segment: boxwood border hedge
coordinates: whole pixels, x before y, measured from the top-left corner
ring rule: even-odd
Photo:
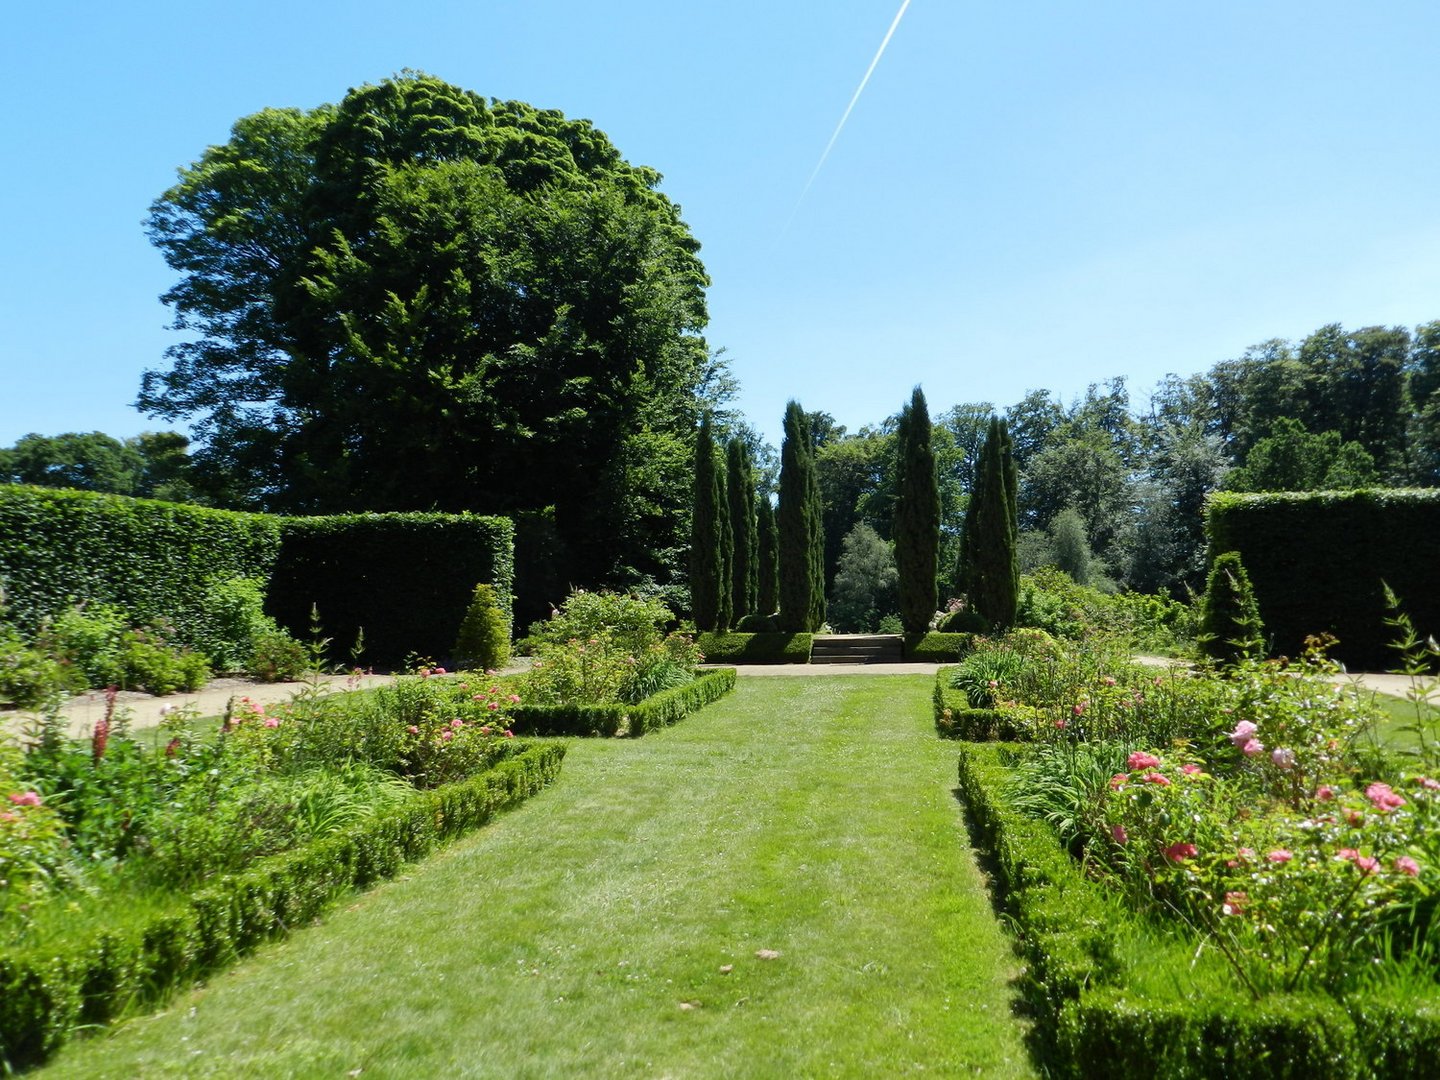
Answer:
[[[973,651],[975,634],[931,631],[923,634],[908,634],[904,636],[903,653],[905,660],[916,662],[955,663]]]
[[[949,686],[949,679],[955,668],[942,668],[937,670],[932,699],[936,732],[942,737],[977,742],[994,740],[1017,741],[1029,738],[1029,733],[1043,712],[1031,706],[1018,705],[984,708],[971,707],[966,692]]]
[[[738,673],[732,668],[702,670],[693,681],[682,686],[662,691],[633,706],[616,703],[587,706],[517,705],[510,715],[511,730],[518,735],[555,736],[590,736],[611,737],[621,735],[639,736],[675,723],[733,690]]]
[[[1256,1002],[1238,997],[1158,998],[1128,991],[1117,956],[1119,942],[1139,929],[1139,917],[1087,877],[1044,823],[1021,813],[1007,802],[1003,789],[1019,747],[1002,744],[963,743],[958,766],[959,786],[978,845],[991,859],[1002,902],[1016,932],[1025,965],[1021,988],[1037,1018],[1037,1052],[1050,1076],[1080,1079],[1100,1075],[1125,1080],[1152,1080],[1157,1076],[1194,1080],[1327,1077],[1343,1080],[1419,1080],[1432,1075],[1440,1046],[1440,996],[1419,1000],[1380,996],[1339,1002],[1315,995],[1275,995]]]
[[[563,744],[532,746],[477,776],[418,794],[396,810],[374,816],[351,829],[260,861],[244,873],[222,876],[140,927],[98,933],[58,953],[14,951],[0,956],[0,1061],[13,1070],[38,1064],[54,1052],[78,1025],[100,1025],[131,1009],[161,1002],[172,990],[317,917],[345,892],[383,880],[548,786],[558,776],[565,752]]]

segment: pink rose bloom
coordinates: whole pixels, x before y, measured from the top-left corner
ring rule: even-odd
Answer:
[[[1339,792],[1334,787],[1327,785],[1321,785],[1316,790],[1313,797],[1318,801],[1324,802],[1333,801]]]
[[[1286,748],[1277,748],[1271,752],[1271,761],[1277,767],[1283,770],[1290,770],[1294,768],[1296,758],[1293,750]]]
[[[1258,728],[1253,722],[1246,720],[1238,722],[1235,729],[1229,736],[1233,745],[1243,749],[1244,745],[1251,740]]]
[[[488,694],[493,695],[497,695],[500,691],[500,687],[496,686],[493,686],[489,688]]]
[[[510,704],[518,704],[521,700],[519,696],[520,695],[512,694],[507,697]]]
[[[1136,751],[1131,754],[1127,760],[1128,768],[1132,771],[1146,770],[1159,767],[1161,763],[1159,758],[1154,755],[1140,751]]]
[[[40,806],[42,802],[41,796],[36,792],[34,790],[18,793],[11,793],[8,800],[13,804],[19,806]]]
[[[1160,786],[1170,786],[1171,781],[1161,773],[1153,772],[1149,772],[1140,777],[1141,782],[1154,784]]]
[[[1274,849],[1267,853],[1266,858],[1269,861],[1276,864],[1282,864],[1287,863],[1292,860],[1293,856],[1291,852],[1285,849]]]
[[[1193,763],[1187,763],[1181,766],[1181,772],[1188,776],[1194,775],[1202,772],[1201,766]]]
[[[276,718],[266,718],[264,721],[264,727],[272,729],[280,727],[280,720]]]
[[[450,724],[451,728],[458,730],[464,726],[464,722],[458,718],[454,718]]]
[[[1354,861],[1359,858],[1359,853],[1357,849],[1349,848],[1338,849],[1335,857],[1336,861]]]
[[[415,725],[411,725],[406,728],[408,732],[413,735],[419,735],[419,727]]]
[[[1198,854],[1198,850],[1194,844],[1181,842],[1170,845],[1164,849],[1164,856],[1170,861],[1178,863],[1190,858],[1194,858]]]
[[[1054,721],[1054,728],[1063,730],[1068,727],[1068,721],[1062,717]]]
[[[437,675],[443,675],[447,673],[445,667],[438,667],[434,668],[432,674]]]
[[[1406,800],[1394,792],[1389,785],[1381,783],[1373,783],[1365,789],[1365,796],[1377,810],[1383,813],[1388,813],[1404,805]]]
[[[442,741],[449,741],[453,739],[453,733],[450,729],[441,730],[440,737]]]
[[[1080,716],[1084,713],[1086,706],[1086,702],[1081,702],[1074,705],[1072,709],[1073,715]]]
[[[1128,832],[1122,824],[1116,824],[1111,826],[1111,835],[1115,842],[1122,845],[1128,843]]]
[[[1117,790],[1122,787],[1129,779],[1128,774],[1118,773],[1113,775],[1109,783],[1109,787],[1113,790]]]
[[[1248,901],[1248,893],[1241,891],[1225,892],[1225,901],[1221,909],[1225,915],[1238,915],[1242,913],[1245,905]]]
[[[429,668],[419,668],[417,674],[422,678],[428,678],[431,672]]]
[[[1417,777],[1416,782],[1428,790],[1440,790],[1440,781],[1426,777]]]
[[[1380,864],[1378,860],[1372,857],[1359,857],[1353,861],[1357,868],[1365,875],[1369,875],[1377,872],[1380,868]]]
[[[487,704],[487,709],[490,711],[497,711],[500,707],[497,702],[492,701]]]
[[[1256,739],[1250,739],[1240,747],[1242,753],[1248,757],[1254,757],[1264,751],[1264,745]]]
[[[1413,877],[1418,876],[1420,872],[1420,866],[1414,859],[1408,856],[1400,856],[1394,860],[1395,869],[1400,872]]]
[[[507,728],[504,732],[504,737],[509,738],[514,738],[513,732]]]

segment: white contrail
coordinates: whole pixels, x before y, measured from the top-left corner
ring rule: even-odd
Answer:
[[[912,0],[903,1],[871,62],[848,104],[819,160],[803,189],[791,214],[791,220],[821,170],[888,45]],[[786,230],[790,227],[787,221]]]

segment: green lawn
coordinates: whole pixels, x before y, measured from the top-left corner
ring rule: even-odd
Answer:
[[[1014,959],[991,911],[954,796],[956,751],[933,736],[929,711],[930,676],[827,677],[744,679],[735,694],[672,728],[636,741],[576,740],[557,786],[397,880],[358,897],[318,926],[268,948],[157,1014],[70,1046],[43,1075],[625,1077],[1031,1075],[1020,1023],[1012,1016]]]

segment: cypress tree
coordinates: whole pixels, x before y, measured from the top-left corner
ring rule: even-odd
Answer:
[[[819,486],[814,475],[810,426],[800,405],[792,400],[787,406],[784,424],[777,519],[778,545],[779,612],[781,629],[790,632],[812,631],[816,604],[815,595],[817,579],[814,538],[820,531],[812,509]],[[823,574],[823,548],[820,567]]]
[[[724,453],[717,446],[715,468],[717,494],[717,526],[720,555],[719,577],[717,583],[716,623],[715,630],[724,631],[730,628],[737,616],[733,606],[733,590],[734,534],[731,523],[730,508]]]
[[[967,531],[963,551],[969,562],[968,594],[972,607],[997,629],[1013,624],[1018,601],[1019,583],[1017,550],[1018,526],[1016,507],[1012,493],[1015,489],[1013,455],[1008,450],[1009,436],[1004,421],[992,416],[980,459],[980,471],[967,513]]]
[[[741,438],[731,438],[727,446],[727,488],[730,522],[733,535],[732,586],[732,613],[735,622],[756,610],[758,575],[757,559],[758,539],[754,470],[749,448]]]
[[[721,498],[719,476],[709,416],[702,417],[695,448],[692,530],[690,560],[690,579],[692,611],[697,628],[705,632],[717,629],[722,577],[722,555],[719,517]]]
[[[824,507],[814,460],[813,427],[812,434],[807,444],[807,522],[809,530],[811,594],[810,630],[818,632],[827,622],[824,520]]]
[[[757,572],[757,613],[766,617],[774,615],[778,607],[778,536],[774,509],[768,497],[758,500],[757,529],[758,541]]]
[[[937,466],[931,442],[932,430],[927,404],[920,388],[915,387],[910,403],[902,410],[897,435],[897,492],[892,529],[895,548],[895,561],[899,576],[899,602],[902,627],[908,633],[924,633],[936,611],[939,545],[940,503]]]

